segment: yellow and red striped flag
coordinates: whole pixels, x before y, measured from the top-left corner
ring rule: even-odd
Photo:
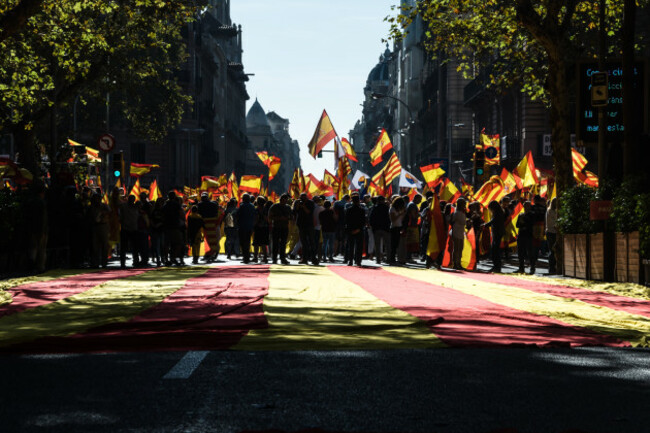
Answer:
[[[440,199],[449,203],[454,203],[457,199],[461,197],[461,193],[449,178],[444,178],[442,181],[441,188],[439,192]]]
[[[300,194],[306,191],[306,181],[301,168],[297,167],[294,171],[292,180],[289,186],[289,192],[291,196],[295,199],[299,198]]]
[[[352,174],[352,169],[349,160],[346,158],[341,158],[338,160],[337,175],[340,181],[344,178],[346,178],[346,180],[348,176]]]
[[[337,135],[335,130],[327,113],[324,109],[321,118],[319,121],[314,134],[308,146],[310,155],[314,158],[316,158],[318,154],[330,141],[334,140]]]
[[[139,179],[137,179],[131,190],[129,195],[133,195],[136,197],[136,201],[139,200],[141,190],[140,183]]]
[[[518,234],[517,221],[519,216],[523,211],[523,207],[522,203],[517,203],[512,213],[508,217],[505,224],[505,234],[502,239],[501,246],[502,248],[515,247]]]
[[[321,195],[330,196],[334,194],[332,187],[325,184],[321,181],[311,174],[307,175],[308,181],[307,191],[312,197]]]
[[[102,197],[102,203],[108,205],[110,204],[109,198],[107,193],[104,193]]]
[[[242,191],[254,194],[259,194],[262,186],[262,176],[247,175],[243,175],[239,183],[239,190]]]
[[[376,144],[369,154],[370,156],[372,166],[375,166],[382,162],[382,158],[384,153],[393,148],[391,141],[385,129],[382,129]]]
[[[503,182],[505,188],[506,194],[508,194],[514,191],[519,187],[512,173],[511,173],[505,168],[503,168],[500,177]]]
[[[88,162],[99,163],[103,160],[99,157],[99,151],[96,149],[86,146],[86,154]]]
[[[156,164],[147,164],[131,163],[130,168],[130,177],[140,177],[149,173],[154,168],[159,168],[160,166]]]
[[[488,181],[484,183],[480,189],[476,193],[474,197],[476,201],[480,202],[483,206],[487,207],[490,202],[494,200],[499,201],[506,195],[505,188],[503,182],[499,176],[492,176]]]
[[[474,228],[464,232],[464,241],[461,259],[461,266],[468,271],[472,271],[476,269],[476,246]],[[452,238],[448,237],[447,244],[449,248],[445,248],[442,264],[443,267],[449,267],[451,264]]]
[[[474,187],[470,184],[465,181],[461,176],[461,189],[462,195],[468,197],[468,198],[473,199],[474,193]]]
[[[520,162],[516,168],[515,167],[514,173],[521,179],[523,188],[529,188],[539,183],[533,158],[531,150],[526,155]]]
[[[234,172],[233,171],[230,177],[229,177],[227,186],[228,188],[229,195],[231,198],[235,198],[238,202],[239,200],[239,189],[237,179]]]
[[[400,163],[396,153],[393,153],[389,159],[387,163],[383,169],[384,175],[384,179],[387,186],[394,181],[393,180],[400,176],[402,169],[401,163]]]
[[[437,184],[439,180],[446,172],[441,168],[439,163],[435,163],[437,164],[433,164],[421,167],[420,168],[426,183],[430,188],[434,188]]]
[[[267,151],[260,152],[256,152],[257,156],[259,157],[263,164],[269,168],[269,181],[273,180],[279,169],[281,165],[281,159],[276,156],[269,156]]]

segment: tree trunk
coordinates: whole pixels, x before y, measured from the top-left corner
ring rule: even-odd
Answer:
[[[623,174],[626,176],[637,173],[637,168],[638,154],[637,149],[639,137],[636,126],[636,122],[635,93],[643,89],[634,89],[634,45],[636,13],[636,4],[635,0],[624,0],[624,18],[622,30],[622,43],[623,54],[622,58],[623,80],[623,122],[624,126],[623,169]]]
[[[569,91],[566,73],[566,64],[559,48],[555,53],[549,53],[549,73],[548,78],[549,94],[551,102],[550,113],[552,136],[553,159],[558,195],[574,184],[571,152],[569,123],[570,118],[569,107]]]
[[[16,124],[14,131],[15,142],[18,153],[18,163],[24,168],[28,170],[36,177],[41,177],[40,166],[41,161],[40,152],[36,145],[34,138],[34,134],[32,129],[27,129],[25,123]]]

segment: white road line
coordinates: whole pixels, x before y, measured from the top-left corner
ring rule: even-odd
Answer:
[[[188,379],[209,353],[209,351],[188,351],[179,361],[162,379]]]

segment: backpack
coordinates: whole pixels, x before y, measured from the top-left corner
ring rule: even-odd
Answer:
[[[233,228],[234,226],[234,220],[232,214],[233,213],[227,213],[225,217],[225,227],[229,228]]]

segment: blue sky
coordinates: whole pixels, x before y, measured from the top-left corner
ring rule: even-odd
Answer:
[[[391,8],[398,0],[233,0],[231,4],[231,16],[234,23],[242,25],[244,54],[243,61],[246,72],[255,74],[246,85],[251,98],[247,110],[257,97],[263,108],[290,120],[290,134],[300,143],[302,168],[321,178],[324,168],[332,170],[334,157],[326,153],[322,159],[314,160],[307,152],[307,145],[314,131],[323,109],[326,109],[339,135],[347,137],[349,131],[361,116],[361,104],[364,99],[363,90],[368,75],[386,48],[382,40],[388,35],[389,25],[383,18],[392,14]]]

